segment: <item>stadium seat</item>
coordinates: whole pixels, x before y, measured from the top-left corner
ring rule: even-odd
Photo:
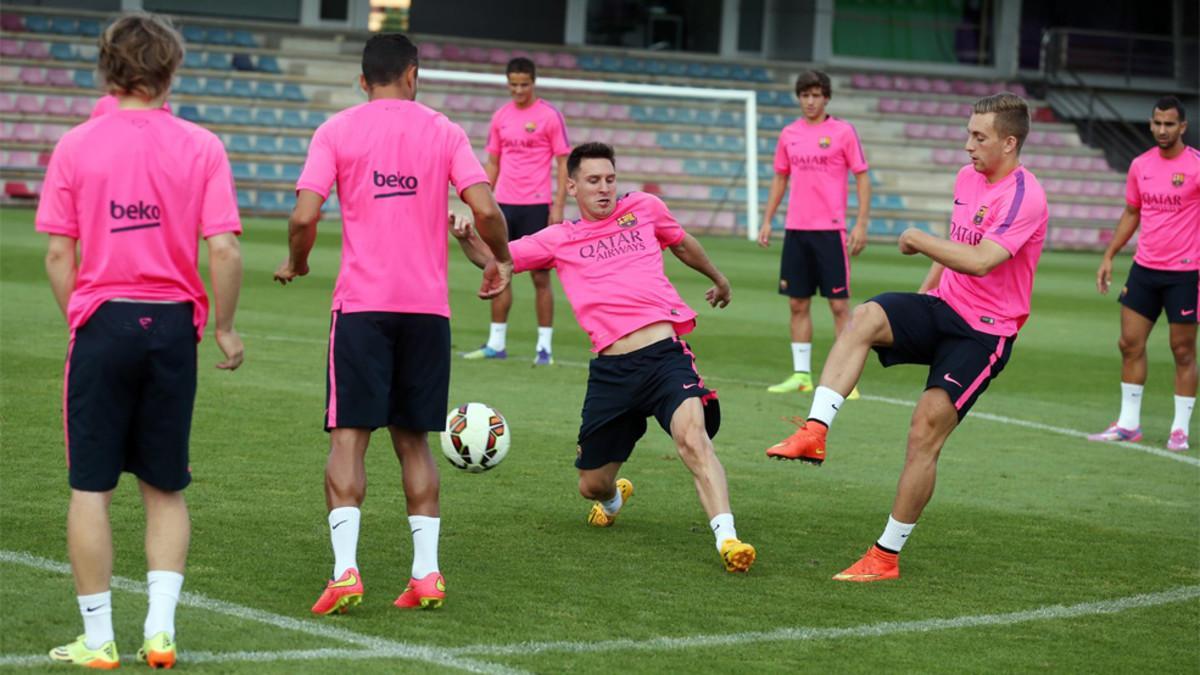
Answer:
[[[18,95],[15,100],[15,111],[26,114],[34,114],[41,113],[43,108],[42,102],[37,96],[25,94],[23,95]]]
[[[281,193],[281,205],[284,211],[290,212],[293,210],[296,204],[296,194],[294,190],[289,190]]]
[[[257,70],[250,55],[242,53],[238,53],[233,56],[231,62],[231,66],[234,70],[246,72]]]
[[[77,34],[86,37],[90,37],[94,38],[99,36],[101,32],[101,25],[99,21],[88,19],[80,19],[78,23],[78,30]]]
[[[44,58],[48,57],[60,61],[70,61],[79,60],[74,48],[71,44],[59,42],[53,43],[47,50],[44,43],[31,42],[26,45],[40,45],[42,54],[36,56],[30,55],[30,58]]]
[[[256,48],[260,46],[257,39],[250,31],[240,30],[233,31],[232,37],[232,43],[237,46],[243,47]]]
[[[186,42],[195,43],[203,43],[207,42],[206,30],[200,27],[188,25],[183,27],[182,34]]]
[[[562,105],[562,114],[568,118],[589,117],[591,116],[586,115],[587,106],[584,102],[576,101],[568,101]]]
[[[449,61],[461,61],[465,60],[464,51],[461,47],[453,43],[445,43],[442,48],[442,58]]]
[[[296,136],[283,136],[279,151],[283,154],[292,155],[297,155],[301,156],[306,154],[306,145],[304,140]]]
[[[203,118],[197,106],[184,104],[178,107],[177,112],[178,116],[188,121],[199,123],[203,121]]]
[[[208,52],[205,56],[204,63],[204,67],[211,70],[219,70],[224,71],[232,69],[232,60],[229,54],[220,52]]]
[[[203,111],[204,121],[209,124],[226,124],[228,121],[228,114],[224,106],[214,105],[206,105]]]
[[[503,105],[500,99],[494,98],[490,96],[472,96],[470,102],[470,110],[477,113],[488,114],[493,112]]]
[[[71,112],[71,116],[81,117],[85,118],[89,116],[94,106],[94,102],[86,98],[75,98],[70,100]]]
[[[240,211],[251,210],[254,206],[254,198],[253,194],[247,191],[243,191],[239,190],[237,193],[237,206]]]
[[[553,54],[549,52],[536,52],[532,59],[538,68],[550,68],[555,67],[555,58]]]
[[[870,88],[878,90],[891,90],[893,86],[893,80],[890,76],[884,75],[875,75],[870,77]]]
[[[282,100],[282,94],[278,86],[275,82],[260,80],[253,83],[253,97],[270,100]]]
[[[7,113],[17,110],[17,105],[16,100],[12,94],[6,93],[0,93],[0,113]]]
[[[440,60],[442,57],[442,49],[437,43],[425,41],[422,41],[418,48],[419,58],[422,60]]]
[[[309,110],[306,115],[306,126],[313,128],[315,128],[323,124],[327,117],[326,113],[319,111]]]
[[[31,187],[24,181],[7,181],[4,186],[4,193],[10,197],[20,199],[32,199],[38,197],[38,190],[36,186]]]
[[[287,83],[283,85],[282,94],[283,99],[290,101],[303,102],[307,100],[307,99],[300,86],[293,83]]]
[[[249,137],[244,135],[232,135],[227,145],[228,152],[237,153],[249,153],[253,152],[253,148],[252,143]]]
[[[330,194],[328,199],[322,204],[321,211],[324,212],[335,212],[339,210],[340,204],[336,194]]]
[[[243,162],[235,162],[231,164],[232,174],[235,180],[235,181],[252,180],[254,176],[251,166],[247,163]]]
[[[46,70],[46,83],[52,86],[69,88],[75,86],[75,75],[74,71],[63,69],[52,68]]]
[[[511,56],[509,51],[505,49],[494,48],[489,50],[488,51],[488,62],[494,65],[506,65],[512,56]]]
[[[279,194],[274,191],[266,191],[260,190],[257,195],[256,206],[260,209],[266,211],[278,211],[283,209]]]
[[[77,19],[68,17],[57,17],[51,20],[51,32],[60,35],[75,35],[79,34],[79,23]]]
[[[256,165],[256,177],[261,180],[279,180],[281,177],[281,173],[278,165],[271,163],[260,163]]]
[[[47,17],[36,15],[26,15],[24,22],[24,29],[29,32],[34,33],[48,33],[52,32],[50,21]]]
[[[240,126],[249,126],[254,123],[252,114],[249,108],[237,106],[232,106],[229,111],[227,123]]]
[[[207,30],[207,40],[208,44],[227,46],[234,44],[233,37],[230,31],[222,29],[214,29]]]
[[[253,113],[253,124],[257,126],[274,127],[279,125],[279,118],[276,110],[268,108],[256,108]]]
[[[481,64],[487,63],[489,59],[488,50],[484,48],[476,46],[470,46],[464,52],[465,61],[466,60],[472,63]]]
[[[258,135],[254,137],[253,146],[253,152],[261,154],[265,154],[272,155],[278,153],[278,140],[275,136],[265,135]]]
[[[46,83],[46,75],[45,70],[41,68],[21,67],[20,69],[19,80],[24,84],[34,86],[40,86]]]
[[[202,93],[203,88],[199,79],[191,76],[181,76],[174,88],[175,93],[187,95],[198,95]]]
[[[40,131],[40,140],[50,143],[56,143],[65,134],[69,127],[57,124],[42,124]]]
[[[242,79],[233,79],[228,92],[228,96],[239,98],[255,98],[255,93],[252,81]]]
[[[201,69],[205,67],[205,53],[200,51],[187,51],[185,54],[182,66],[188,69]]]
[[[580,67],[577,59],[573,54],[563,52],[565,53],[560,53],[555,56],[555,64],[558,68],[565,69],[576,69]]]
[[[302,170],[302,164],[287,163],[282,165],[281,179],[290,182],[294,184],[300,177]]]
[[[223,97],[228,96],[228,82],[225,78],[211,77],[205,79],[203,90],[203,94],[208,96]]]
[[[275,56],[267,55],[262,55],[258,57],[257,64],[257,70],[267,73],[276,74],[281,74],[282,70]]]
[[[7,32],[24,32],[25,28],[22,16],[16,14],[4,13],[0,13],[0,29]]]
[[[910,78],[902,76],[896,76],[891,79],[891,90],[907,92],[913,90],[914,86]]]

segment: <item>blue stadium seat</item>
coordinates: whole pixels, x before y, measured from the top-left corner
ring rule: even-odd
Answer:
[[[696,62],[692,62],[687,65],[686,76],[693,78],[707,78],[709,70],[707,64]]]
[[[233,38],[230,31],[222,29],[209,29],[207,32],[207,41],[209,44],[220,45],[233,45]]]
[[[746,66],[740,65],[735,65],[731,67],[729,78],[741,81],[747,81],[752,80],[750,70]]]
[[[578,57],[577,64],[580,69],[587,70],[601,70],[601,59],[597,56],[590,54],[583,54]],[[27,27],[28,25],[28,16],[27,18]]]
[[[279,180],[281,177],[281,173],[277,164],[271,163],[260,163],[256,165],[256,177],[261,180]]]
[[[725,64],[713,64],[709,69],[709,77],[717,79],[729,79],[732,75],[732,71],[731,67]]]
[[[228,119],[228,115],[224,106],[214,105],[205,106],[203,114],[205,122],[209,124],[225,124]]]
[[[309,127],[315,128],[324,123],[327,118],[327,116],[325,112],[311,110],[307,112],[306,119],[306,125]]]
[[[203,90],[203,95],[223,97],[228,94],[228,81],[223,78],[211,78],[206,78]]]
[[[306,154],[306,147],[304,141],[300,137],[294,136],[283,136],[279,151],[284,154],[301,156]]]
[[[55,43],[51,45],[49,52],[51,57],[56,60],[67,61],[77,60],[77,55],[72,45],[68,43]]]
[[[50,21],[47,17],[38,15],[27,15],[24,22],[25,30],[32,33],[51,33],[51,28]]]
[[[190,69],[199,69],[204,68],[204,52],[198,51],[187,51],[184,58],[183,67]]]
[[[618,57],[610,55],[603,55],[600,59],[599,70],[606,72],[614,73],[622,71],[622,59]]]
[[[300,111],[295,109],[285,109],[281,112],[279,124],[284,127],[291,128],[304,128],[308,126],[305,122]]]
[[[238,46],[256,48],[259,46],[258,41],[253,34],[245,30],[234,30],[232,37],[233,44]]]
[[[716,124],[720,126],[731,127],[739,127],[743,125],[744,115],[739,112],[728,110],[721,110],[717,116]]]
[[[279,121],[277,116],[277,112],[273,109],[265,108],[256,108],[254,112],[253,119],[254,125],[261,126],[273,127],[278,125]]]
[[[188,95],[198,95],[202,93],[203,88],[199,79],[194,77],[186,76],[181,76],[178,85],[173,89],[176,93]]]
[[[220,52],[208,52],[205,57],[205,67],[212,70],[230,70],[232,67],[231,58],[228,54]]]
[[[94,73],[92,70],[75,70],[73,78],[77,87],[88,89],[94,89],[96,85]]]
[[[621,62],[620,71],[625,73],[640,74],[646,72],[646,64],[644,60],[630,57],[625,57]]]
[[[258,57],[257,70],[267,73],[278,74],[282,73],[281,68],[275,56],[267,55],[262,55]]]
[[[273,100],[282,100],[282,95],[279,88],[275,82],[259,80],[254,83],[254,96],[258,98]]]
[[[244,98],[254,98],[255,95],[252,83],[248,80],[236,79],[232,81],[228,94],[233,97]]]
[[[282,210],[283,206],[278,193],[274,191],[260,191],[257,196],[256,205],[259,209],[270,211],[277,211]]]
[[[296,204],[296,195],[294,190],[290,190],[282,193],[281,205],[285,211],[292,211]]]
[[[294,183],[300,178],[302,168],[302,164],[283,164],[282,171],[282,179]]]
[[[184,104],[177,109],[177,113],[180,118],[197,123],[204,121],[202,116],[197,106]]]
[[[722,186],[714,186],[710,188],[710,193],[709,198],[713,200],[722,201],[727,200],[730,194],[730,190],[726,187]]]
[[[79,33],[79,25],[77,19],[64,17],[56,17],[51,22],[51,32],[60,35],[75,35]]]
[[[774,92],[767,90],[760,90],[756,93],[756,97],[758,105],[774,105]]]
[[[292,83],[288,83],[283,85],[282,95],[285,100],[292,101],[303,102],[307,100],[307,99],[299,85]]]
[[[771,82],[771,77],[765,68],[760,66],[752,68],[750,72],[751,79],[758,82],[765,82],[763,83]]]
[[[247,108],[238,106],[234,106],[230,108],[227,122],[232,125],[245,126],[249,126],[253,124],[252,112]]]
[[[708,169],[706,160],[694,159],[685,159],[683,163],[683,173],[692,176],[702,176],[707,175]]]
[[[676,77],[683,77],[687,75],[688,71],[688,67],[686,63],[681,61],[670,61],[666,63],[666,75]]]
[[[253,180],[254,175],[250,165],[244,162],[236,162],[231,164],[232,172],[235,181],[244,180]],[[239,192],[239,206],[241,206],[240,198],[241,196]]]
[[[81,19],[79,22],[79,29],[78,34],[87,37],[99,37],[101,30],[101,26],[99,21],[87,19]]]
[[[690,109],[694,114],[690,122],[691,123],[706,126],[712,126],[716,124],[718,119],[717,111],[710,108],[701,108],[699,109]]]
[[[233,56],[231,64],[234,70],[243,71],[252,71],[256,70],[254,63],[249,54],[239,53]]]
[[[183,26],[182,34],[186,42],[197,43],[203,43],[207,42],[207,35],[205,29],[197,26],[190,26]]]
[[[650,111],[650,121],[657,123],[670,123],[674,122],[676,108],[669,106],[654,106]]]
[[[239,210],[248,210],[253,209],[254,199],[251,193],[247,191],[243,191],[239,190],[237,193],[237,205]]]
[[[647,60],[645,73],[652,75],[665,75],[667,72],[667,64],[658,59]]]
[[[259,135],[255,137],[253,144],[253,152],[263,154],[276,154],[278,151],[277,139],[275,136],[263,135]]]
[[[228,151],[232,153],[249,153],[253,152],[253,147],[249,136],[238,134],[230,137],[227,147]]]
[[[632,121],[645,123],[651,121],[653,113],[653,107],[639,104],[630,106],[629,114]]]

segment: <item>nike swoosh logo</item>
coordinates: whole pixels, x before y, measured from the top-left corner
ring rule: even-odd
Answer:
[[[411,531],[411,534],[415,534],[423,530],[423,528],[418,528]]]
[[[698,386],[698,384],[694,383],[690,384],[687,384],[683,385],[683,389],[689,389],[694,388]]]
[[[839,406],[835,404],[831,404],[832,408],[836,411],[840,410],[840,406]]]
[[[330,585],[331,588],[341,588],[353,586],[357,584],[359,580],[357,576],[353,574],[350,574],[349,578],[341,581],[335,582]]]
[[[944,374],[944,380],[957,386],[962,387],[961,383],[954,379],[948,374]]]
[[[961,201],[956,198],[953,200],[955,205],[966,205],[966,203]]]
[[[333,525],[331,529],[335,530],[341,525],[349,521],[347,520],[343,520],[334,525]]]
[[[1181,315],[1184,316],[1189,316],[1195,313],[1195,312],[1194,308],[1193,310],[1181,311]]]
[[[832,293],[839,293],[843,291],[846,287],[844,285],[843,287],[839,287],[835,288],[832,289]]]
[[[93,607],[88,607],[84,610],[88,612],[93,612],[106,606],[107,605],[103,604]]]

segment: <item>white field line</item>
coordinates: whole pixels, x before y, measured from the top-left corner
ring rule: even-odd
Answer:
[[[268,625],[357,646],[376,652],[386,652],[388,657],[407,659],[440,665],[469,672],[494,674],[522,672],[499,665],[460,658],[441,648],[405,643],[359,634],[342,628],[311,620],[301,620],[215,599],[194,592],[183,592],[180,599],[181,605],[203,609],[244,620]],[[16,564],[58,574],[71,575],[69,564],[43,558],[24,552],[0,550],[0,562]],[[111,585],[113,589],[145,595],[145,583],[114,575]],[[33,657],[0,657],[0,665],[26,665],[26,661]],[[47,665],[48,661],[46,655],[39,655],[31,665]],[[326,650],[306,650],[295,654],[320,653]],[[182,658],[191,660],[191,652],[183,652]],[[362,650],[333,650],[339,652],[356,652]],[[311,655],[308,659],[325,657]]]
[[[988,413],[972,411],[970,417],[1057,434],[1085,441],[1088,432]],[[1200,467],[1200,458],[1188,455],[1170,452],[1164,449],[1139,443],[1123,442],[1121,443],[1097,443],[1096,446],[1119,446],[1198,467]],[[916,401],[869,395],[863,395],[861,400],[911,408],[916,407]],[[250,337],[272,341],[326,344],[326,340],[298,337],[262,335],[248,336]],[[764,388],[773,383],[716,376],[705,378],[715,382],[722,382]],[[576,368],[587,368],[589,363],[566,360],[555,360],[556,364]]]

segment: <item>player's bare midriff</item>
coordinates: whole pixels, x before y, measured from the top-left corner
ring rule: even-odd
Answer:
[[[675,330],[672,323],[666,321],[653,323],[638,329],[624,336],[601,351],[601,355],[618,355],[632,352],[654,343],[675,336]]]

